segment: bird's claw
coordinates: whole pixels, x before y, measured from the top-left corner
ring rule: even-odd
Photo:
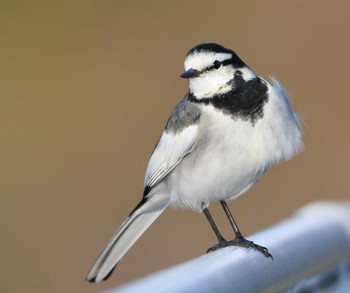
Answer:
[[[208,253],[210,253],[219,249],[223,248],[227,246],[229,246],[229,241],[224,241],[226,242],[221,242],[217,244],[216,244],[208,249],[207,252]]]
[[[273,256],[269,253],[267,248],[254,243],[253,241],[250,241],[242,237],[237,237],[233,240],[229,241],[223,241],[211,247],[207,250],[207,253],[209,253],[222,248],[229,246],[238,246],[246,248],[252,248],[262,253],[265,257],[273,259]]]

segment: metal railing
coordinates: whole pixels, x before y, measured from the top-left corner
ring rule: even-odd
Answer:
[[[316,202],[301,209],[292,217],[249,238],[255,242],[268,247],[275,260],[265,258],[262,254],[253,250],[236,247],[228,247],[197,258],[108,291],[110,293],[163,292],[161,293],[176,292],[295,292],[350,292],[350,202]]]

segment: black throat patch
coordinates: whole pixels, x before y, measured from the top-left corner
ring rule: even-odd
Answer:
[[[236,71],[235,75],[232,81],[233,89],[227,93],[218,95],[208,98],[197,99],[193,93],[189,93],[188,100],[197,103],[202,103],[206,105],[211,104],[216,108],[221,110],[224,114],[229,115],[234,119],[250,120],[253,125],[255,124],[257,120],[263,117],[264,113],[264,106],[268,101],[268,89],[265,81],[258,77],[252,79],[247,81],[244,80],[240,71]]]

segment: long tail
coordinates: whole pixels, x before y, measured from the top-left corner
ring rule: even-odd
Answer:
[[[86,278],[90,282],[94,282],[98,283],[105,280],[109,277],[120,260],[137,240],[165,209],[168,205],[168,199],[155,195],[145,201],[142,201],[135,209],[117,231],[95,262]]]

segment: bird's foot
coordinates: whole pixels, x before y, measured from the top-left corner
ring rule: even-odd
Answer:
[[[219,249],[229,246],[229,241],[223,241],[225,242],[221,242],[217,244],[216,244],[208,249],[206,253],[210,253]]]
[[[269,253],[267,248],[256,244],[252,241],[250,241],[246,239],[242,236],[243,237],[237,237],[233,240],[229,241],[222,241],[208,249],[207,252],[208,253],[212,252],[219,249],[229,246],[238,246],[246,248],[252,248],[262,253],[265,257],[273,259],[273,256]]]
[[[273,256],[269,253],[267,248],[254,243],[253,241],[250,241],[246,239],[242,236],[243,237],[237,237],[233,240],[228,242],[232,244],[230,245],[236,246],[240,246],[246,248],[252,248],[262,253],[265,257],[273,259]]]

